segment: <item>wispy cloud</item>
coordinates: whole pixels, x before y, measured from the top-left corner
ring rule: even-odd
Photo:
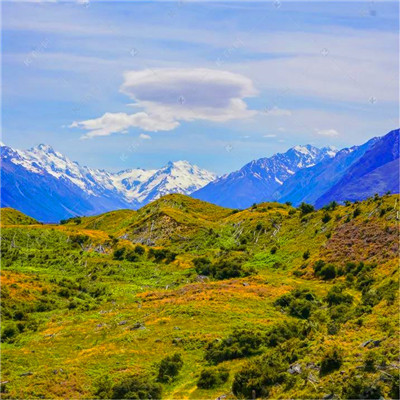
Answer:
[[[319,135],[324,136],[328,136],[332,137],[340,135],[339,134],[339,132],[337,130],[333,129],[315,129],[315,132]]]

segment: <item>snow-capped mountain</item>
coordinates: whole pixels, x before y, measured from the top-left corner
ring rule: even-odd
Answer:
[[[272,157],[255,160],[247,164],[239,170],[223,176],[195,192],[191,196],[202,200],[211,202],[222,206],[236,208],[245,208],[254,203],[271,200],[274,192],[289,178],[301,169],[310,167],[326,159],[334,157],[337,151],[331,147],[327,147],[319,149],[311,145],[297,146],[290,149],[285,153],[279,153],[272,156]]]
[[[52,221],[78,214],[83,214],[87,215],[112,210],[118,208],[137,208],[166,194],[173,193],[189,194],[215,179],[214,174],[184,161],[171,162],[159,170],[131,169],[114,173],[82,166],[66,157],[49,146],[42,144],[28,150],[17,150],[1,145],[2,177],[2,206],[14,207],[42,221]],[[30,196],[33,192],[37,193],[34,199]]]

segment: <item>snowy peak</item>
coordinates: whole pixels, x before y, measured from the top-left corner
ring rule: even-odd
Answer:
[[[117,197],[129,206],[137,207],[164,195],[171,193],[189,194],[215,179],[215,175],[192,164],[187,161],[180,161],[170,162],[164,167],[158,170],[130,169],[114,173],[110,173],[103,170],[89,168],[69,159],[46,144],[41,144],[25,151],[15,150],[6,146],[2,148],[2,158],[7,158],[12,164],[20,166],[31,173],[43,175],[50,175],[60,182],[64,181],[76,186],[89,196],[110,198]]]
[[[192,194],[193,197],[227,207],[238,208],[246,208],[257,202],[272,200],[273,193],[289,178],[301,169],[310,167],[326,159],[334,156],[337,152],[332,148],[324,148],[320,149],[311,145],[306,145],[302,146],[295,146],[284,153],[278,153],[270,157],[251,161],[239,170],[223,176]]]

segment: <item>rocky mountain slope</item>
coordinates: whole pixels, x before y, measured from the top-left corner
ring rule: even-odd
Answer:
[[[319,149],[310,145],[305,146],[296,146],[290,149],[284,154],[279,153],[267,158],[262,158],[249,163],[239,170],[223,176],[210,183],[196,192],[192,193],[192,197],[196,198],[226,207],[237,208],[244,208],[248,207],[252,204],[258,202],[271,200],[275,191],[289,178],[294,175],[297,171],[306,169],[322,161],[332,158],[337,152],[332,148],[325,148]]]

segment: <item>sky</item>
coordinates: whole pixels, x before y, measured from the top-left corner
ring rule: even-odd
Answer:
[[[285,151],[294,145],[309,144],[341,148],[363,143],[372,137],[383,135],[399,126],[399,25],[398,2],[382,1],[331,2],[245,1],[201,1],[111,2],[87,0],[61,2],[32,0],[28,2],[4,1],[2,7],[2,142],[23,150],[44,142],[82,165],[116,171],[131,168],[160,168],[169,161],[185,160],[219,174],[236,170],[251,160]]]

